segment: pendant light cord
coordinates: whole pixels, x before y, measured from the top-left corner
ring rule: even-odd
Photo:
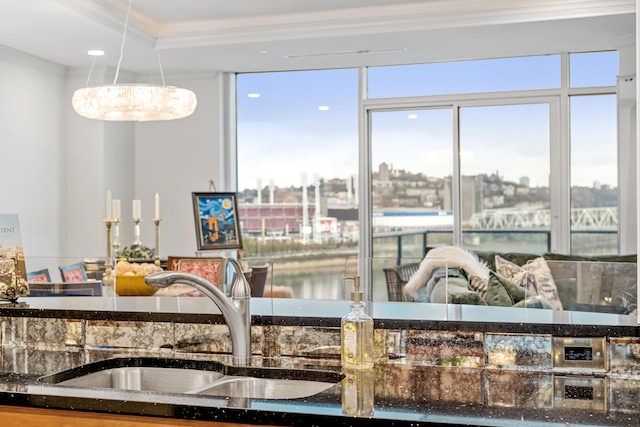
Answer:
[[[163,70],[160,58],[159,51],[157,47],[157,40],[154,47],[156,52],[156,53],[160,71],[162,83],[163,86],[166,86]]]
[[[90,82],[90,78],[91,78],[94,67],[97,58],[98,57],[94,56],[93,57],[90,69],[89,74],[87,78],[85,86],[88,87]]]
[[[123,59],[125,41],[126,37],[129,18],[132,1],[133,0],[129,0],[126,16],[123,35],[121,44],[119,61],[118,61],[115,75],[113,83],[114,85],[116,84],[119,73],[120,66]]]

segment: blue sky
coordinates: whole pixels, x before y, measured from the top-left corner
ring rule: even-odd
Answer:
[[[300,185],[302,172],[308,173],[310,182],[315,173],[326,179],[341,178],[356,174],[358,165],[357,69],[248,74],[238,76],[238,144],[240,189],[255,188],[258,178],[265,186],[272,180],[278,186]],[[548,107],[543,104],[532,105],[466,108],[461,111],[462,174],[492,173],[497,170],[508,180],[516,181],[527,175],[533,185],[547,185],[549,169],[548,123]],[[369,97],[430,95],[492,91],[556,88],[560,85],[560,56],[545,56],[369,69]],[[374,171],[383,160],[399,169],[436,176],[451,174],[451,111],[412,111],[375,113],[373,121],[373,161]],[[615,186],[615,97],[579,98],[572,99],[573,184],[589,186],[596,180]],[[617,72],[617,52],[571,56],[571,81],[573,87],[614,85]],[[328,106],[330,110],[320,111],[318,106]],[[260,94],[256,99],[248,97],[250,93]],[[417,118],[409,119],[410,112]]]

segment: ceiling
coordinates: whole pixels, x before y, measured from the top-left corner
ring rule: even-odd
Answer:
[[[334,68],[511,56],[624,48],[635,44],[635,0],[283,0],[133,0],[121,68],[139,74],[158,68],[157,55],[166,74],[202,73],[220,70],[242,72]],[[129,0],[1,0],[0,5],[0,45],[70,67],[89,67],[92,61],[86,52],[90,49],[102,49],[107,53],[95,61],[98,66],[117,67]]]

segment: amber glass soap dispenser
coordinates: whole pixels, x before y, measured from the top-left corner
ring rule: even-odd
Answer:
[[[360,276],[354,276],[354,290],[351,294],[350,311],[346,316],[341,319],[341,356],[342,366],[346,368],[359,369],[369,369],[374,367],[374,334],[373,319],[364,312],[365,304],[362,300],[364,295],[360,289]]]

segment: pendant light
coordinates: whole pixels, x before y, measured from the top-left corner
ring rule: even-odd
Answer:
[[[195,110],[197,103],[196,95],[191,90],[165,85],[164,76],[158,54],[158,59],[162,81],[162,85],[143,84],[118,84],[117,81],[123,56],[128,23],[131,6],[131,0],[129,0],[119,58],[113,84],[81,88],[75,91],[72,98],[72,104],[75,111],[80,115],[86,118],[109,121],[155,121],[180,119],[191,115]]]

